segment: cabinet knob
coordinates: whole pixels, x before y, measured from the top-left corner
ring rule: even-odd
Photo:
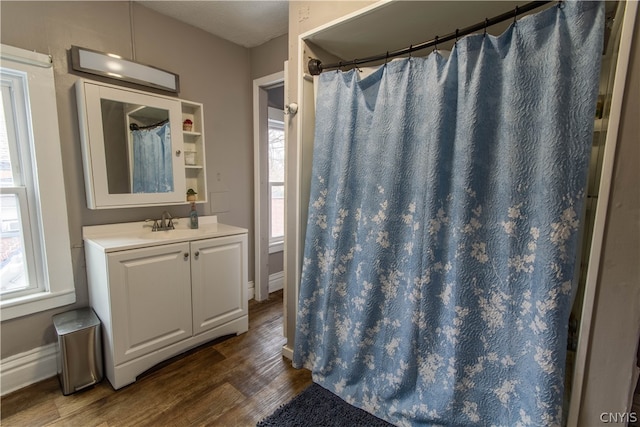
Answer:
[[[181,150],[176,150],[176,156],[180,156],[181,152]]]
[[[199,256],[199,251],[196,251],[194,255],[195,255],[196,258],[200,257]]]
[[[184,253],[183,255],[185,260],[187,260],[189,257],[189,253]]]

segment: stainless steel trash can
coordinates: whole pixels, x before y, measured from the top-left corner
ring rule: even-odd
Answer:
[[[53,321],[58,338],[58,374],[63,394],[68,395],[97,383],[103,379],[103,369],[102,348],[100,320],[91,308],[84,308],[58,314],[53,316]]]

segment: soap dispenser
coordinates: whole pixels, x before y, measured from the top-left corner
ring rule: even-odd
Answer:
[[[198,229],[199,224],[198,223],[198,214],[196,208],[195,202],[191,203],[190,222],[190,228],[193,229]]]

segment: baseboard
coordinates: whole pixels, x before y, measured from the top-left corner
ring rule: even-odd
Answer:
[[[269,275],[268,293],[271,293],[283,289],[284,285],[284,271],[279,272]],[[247,300],[252,300],[255,296],[255,285],[253,281],[249,281],[247,287]]]
[[[282,356],[290,360],[294,359],[293,358],[293,349],[288,346],[289,345],[284,345],[282,349]]]
[[[283,289],[284,285],[284,271],[274,273],[269,276],[269,284],[268,289],[269,293],[270,293]]]
[[[254,299],[255,295],[255,286],[253,281],[249,281],[247,285],[247,300],[249,300]]]
[[[57,345],[54,343],[22,353],[8,357],[0,361],[0,394],[1,396],[40,381],[57,375]],[[279,272],[269,275],[269,293],[283,289],[284,281],[284,272]],[[249,300],[254,298],[255,294],[255,289],[254,282],[252,281],[247,284],[247,294]]]
[[[0,361],[0,395],[4,395],[19,389],[51,377],[57,375],[57,346],[55,343],[44,346],[22,353],[8,357]]]

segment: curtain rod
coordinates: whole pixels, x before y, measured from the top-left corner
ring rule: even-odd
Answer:
[[[131,123],[129,126],[130,130],[133,131],[140,130],[149,129],[161,126],[169,122],[169,119],[166,119],[159,122],[149,125],[145,126],[141,126],[135,123]]]
[[[310,73],[315,76],[320,74],[324,71],[341,68],[347,66],[355,66],[388,59],[404,55],[433,46],[471,34],[487,28],[488,27],[505,21],[512,18],[516,18],[518,15],[526,13],[552,2],[553,0],[547,1],[534,1],[521,6],[516,6],[515,9],[492,18],[488,18],[484,21],[462,29],[457,29],[453,32],[442,37],[437,36],[432,40],[424,42],[391,52],[388,52],[364,58],[323,65],[319,59],[311,58],[308,63],[308,68]],[[563,2],[560,0],[559,5]]]

